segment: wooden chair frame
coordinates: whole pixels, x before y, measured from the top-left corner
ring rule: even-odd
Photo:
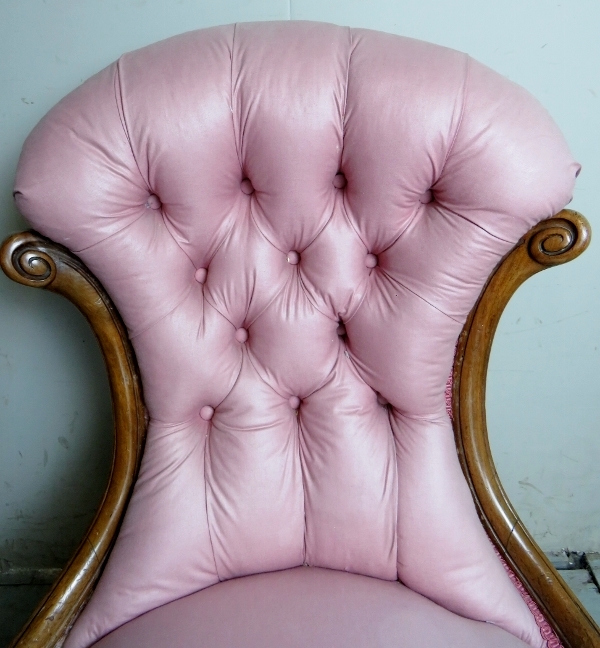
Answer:
[[[460,335],[453,371],[453,405],[454,427],[458,454],[484,527],[500,553],[520,579],[567,648],[600,648],[600,630],[527,531],[510,503],[497,475],[491,454],[487,433],[485,404],[487,368],[494,335],[502,313],[510,298],[524,281],[541,270],[570,261],[583,252],[589,244],[591,233],[588,221],[576,211],[564,210],[552,218],[541,222],[527,233],[499,264],[488,280]],[[30,230],[7,238],[0,250],[0,265],[10,278],[27,286],[42,287],[67,297],[87,318],[99,342],[108,370],[114,415],[115,446],[109,483],[95,518],[72,559],[12,644],[12,648],[39,647],[59,647],[90,596],[115,539],[139,468],[147,424],[147,417],[134,353],[119,314],[101,285],[79,260],[65,248]]]

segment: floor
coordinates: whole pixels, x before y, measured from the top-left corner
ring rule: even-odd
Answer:
[[[550,558],[560,572],[562,577],[567,582],[594,619],[600,626],[600,592],[598,588],[600,581],[600,554],[588,554],[582,562],[582,554],[556,554]],[[0,585],[0,648],[7,648],[11,640],[15,636],[27,619],[37,604],[49,589],[50,584],[20,585]]]
[[[560,574],[588,611],[596,623],[600,627],[600,553],[592,553],[559,552],[548,556]]]
[[[17,634],[32,612],[38,603],[50,588],[49,584],[43,585],[0,585],[0,648],[7,648],[13,637]]]

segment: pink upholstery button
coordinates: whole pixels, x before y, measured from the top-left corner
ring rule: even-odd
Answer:
[[[377,400],[380,406],[385,406],[389,405],[389,402],[379,393],[377,393]]]
[[[338,326],[336,331],[338,336],[342,337],[342,336],[346,335],[346,331],[345,327],[343,323],[340,323]]]
[[[251,182],[248,178],[244,178],[241,182],[240,184],[240,188],[243,193],[247,195],[249,195],[253,193],[254,192],[254,188]]]
[[[207,276],[207,269],[205,268],[200,268],[198,269],[197,269],[194,276],[197,282],[203,284],[205,283]]]
[[[155,194],[151,194],[148,198],[146,202],[146,206],[154,210],[157,210],[161,208],[162,204],[159,198]]]
[[[247,329],[243,328],[238,328],[235,333],[235,338],[238,342],[243,343],[247,341],[248,337],[248,333]]]
[[[200,411],[200,417],[204,420],[208,421],[211,420],[214,414],[214,408],[210,406],[206,405],[208,406],[203,406],[201,410]]]
[[[300,398],[297,396],[291,396],[288,401],[289,404],[292,409],[296,410],[299,408],[300,404]]]
[[[376,255],[374,254],[369,253],[368,255],[367,253],[365,260],[365,264],[367,268],[372,268],[376,267],[378,263],[378,259]]]
[[[344,174],[340,172],[335,175],[333,181],[333,186],[338,189],[342,189],[346,186],[347,182],[346,178]]]
[[[433,201],[433,195],[431,190],[428,190],[422,194],[419,198],[419,201],[423,204],[427,204]]]
[[[293,250],[288,253],[287,258],[288,263],[292,265],[296,265],[299,263],[300,257],[299,253]]]

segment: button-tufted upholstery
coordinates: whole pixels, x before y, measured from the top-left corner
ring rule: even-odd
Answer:
[[[527,92],[463,54],[403,37],[318,23],[276,22],[221,27],[185,34],[129,54],[82,85],[44,117],[26,143],[18,171],[15,196],[20,210],[38,230],[74,250],[106,286],[124,318],[140,364],[150,424],[142,467],[117,543],[94,595],[67,640],[67,648],[83,648],[142,613],[231,578],[307,565],[396,580],[460,615],[497,624],[536,648],[544,645],[532,615],[509,580],[480,525],[456,456],[451,425],[445,410],[444,390],[460,328],[494,266],[534,223],[557,212],[569,201],[578,168],[551,118]]]

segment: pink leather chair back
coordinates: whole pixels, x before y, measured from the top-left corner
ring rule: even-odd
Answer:
[[[185,34],[126,55],[77,89],[46,116],[27,140],[17,176],[16,197],[20,210],[38,230],[74,250],[109,290],[127,325],[141,369],[150,425],[141,472],[118,540],[96,592],[67,641],[69,648],[86,646],[120,624],[156,606],[232,577],[308,564],[391,580],[397,579],[457,613],[501,625],[534,646],[543,645],[534,620],[507,577],[481,527],[456,457],[451,425],[445,409],[444,391],[460,329],[494,266],[535,222],[558,211],[569,201],[578,168],[552,119],[526,91],[461,53],[399,36],[316,23],[278,22],[219,27]]]

